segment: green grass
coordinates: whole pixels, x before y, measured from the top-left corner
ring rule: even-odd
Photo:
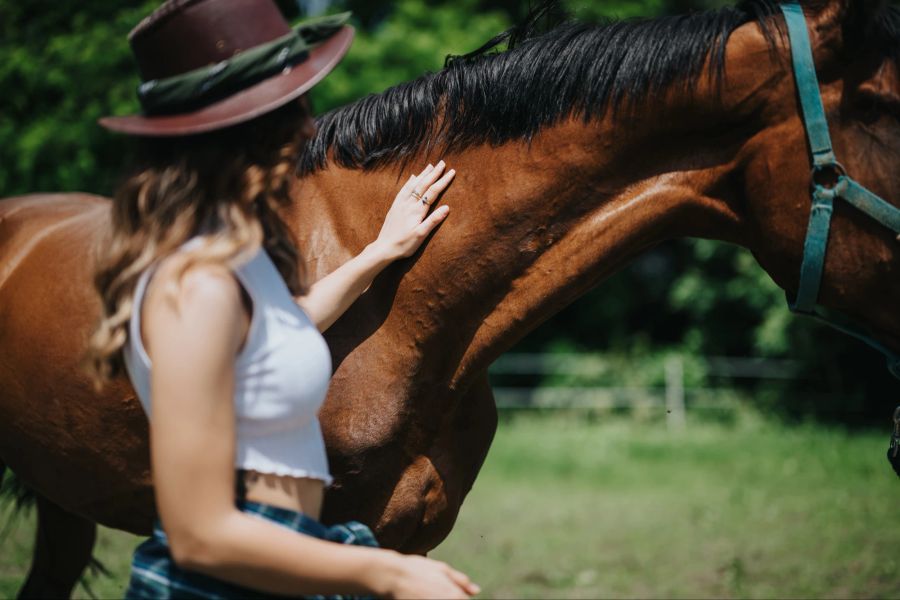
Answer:
[[[483,597],[594,597],[900,598],[900,528],[897,521],[900,484],[884,458],[888,433],[851,433],[819,426],[785,427],[746,417],[733,426],[690,422],[684,433],[668,433],[663,425],[619,419],[595,423],[571,416],[540,417],[524,415],[502,423],[488,459],[450,537],[432,555],[470,574],[484,589]],[[113,570],[114,579],[94,578],[91,584],[100,597],[119,597],[127,579],[130,555],[139,538],[103,529],[97,554]],[[27,569],[33,525],[31,521],[22,521],[0,546],[0,597],[13,596]],[[77,597],[88,597],[79,587]]]
[[[502,426],[484,469],[461,512],[455,531],[433,555],[469,573],[484,588],[486,597],[746,597],[750,598],[865,597],[900,597],[900,533],[896,511],[900,503],[900,484],[884,458],[887,434],[853,434],[815,427],[785,428],[756,421],[731,427],[693,423],[681,434],[669,434],[662,425],[622,421],[595,425],[577,419],[524,417]]]
[[[0,527],[10,527],[4,538],[0,538],[0,598],[14,598],[25,579],[30,565],[36,519],[36,512],[31,510],[26,517],[20,516],[7,526],[10,510],[7,506],[0,517]],[[144,539],[121,531],[99,527],[94,553],[112,574],[112,578],[101,575],[87,577],[89,586],[97,598],[121,598],[127,585],[131,556],[135,547]],[[73,598],[91,598],[84,586],[79,585],[73,593]]]

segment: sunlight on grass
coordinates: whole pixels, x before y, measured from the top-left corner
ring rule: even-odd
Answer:
[[[503,421],[480,477],[464,505],[454,531],[432,555],[469,573],[484,589],[483,597],[570,598],[621,597],[863,598],[900,597],[900,531],[893,513],[900,500],[900,484],[884,459],[887,437],[881,433],[848,433],[838,429],[814,426],[786,427],[766,422],[748,413],[731,425],[690,422],[683,433],[669,433],[662,424],[617,418],[588,420],[582,417],[521,415]],[[120,597],[127,581],[130,556],[141,538],[101,528],[97,553],[114,577],[91,577],[91,586],[99,597]],[[33,518],[19,520],[0,546],[0,597],[13,597],[26,574],[33,533]],[[80,586],[75,597],[89,597]]]
[[[900,589],[896,548],[900,535],[893,512],[900,497],[900,485],[884,459],[885,435],[855,434],[815,427],[785,428],[751,419],[735,427],[692,423],[683,433],[671,434],[663,426],[625,421],[597,424],[566,417],[537,418],[525,415],[502,425],[485,466],[468,498],[452,535],[432,554],[469,573],[484,589],[484,597],[751,597],[899,597]]]

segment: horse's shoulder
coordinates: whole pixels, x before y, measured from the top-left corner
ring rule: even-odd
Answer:
[[[93,227],[104,219],[97,219],[108,213],[111,203],[109,199],[90,194],[69,193],[67,194],[33,194],[0,199],[0,257],[5,254],[3,246],[17,238],[33,242],[38,238],[42,238],[61,228],[64,224],[79,220],[90,222]]]
[[[99,195],[79,192],[71,193],[38,193],[0,198],[0,219],[9,218],[22,212],[39,213],[37,214],[62,210],[70,211],[75,210],[87,210],[102,206],[108,208],[111,203],[110,199]]]
[[[32,262],[43,266],[41,270],[48,270],[48,263],[85,263],[85,259],[91,255],[92,245],[108,223],[110,201],[97,195],[72,193],[68,194],[36,194],[0,199],[0,288],[20,265]]]

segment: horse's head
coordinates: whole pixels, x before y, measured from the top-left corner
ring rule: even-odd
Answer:
[[[900,206],[900,70],[900,10],[867,0],[833,0],[804,6],[821,95],[837,159],[844,167],[848,175],[893,205]],[[755,113],[764,127],[745,147],[742,187],[746,197],[747,244],[776,282],[793,295],[798,290],[800,265],[810,212],[811,160],[786,38],[783,34],[781,15],[768,19],[774,52],[772,74],[756,75],[758,83],[764,76],[766,84],[760,93],[751,85],[754,95],[765,99]],[[892,231],[837,198],[835,205],[818,303],[843,311],[872,328],[889,345],[900,349],[900,321],[895,310],[900,301],[900,242]],[[754,23],[756,38],[763,37]],[[738,34],[737,43],[748,43]]]

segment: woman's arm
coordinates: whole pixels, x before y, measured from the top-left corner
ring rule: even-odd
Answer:
[[[157,506],[177,565],[243,586],[281,595],[360,593],[399,597],[467,597],[478,590],[466,576],[441,563],[418,557],[409,557],[384,549],[348,546],[316,539],[246,514],[235,508],[235,417],[232,399],[234,384],[233,362],[249,326],[249,317],[242,304],[239,285],[226,267],[199,265],[188,268],[178,287],[173,286],[172,264],[164,262],[151,281],[143,307],[145,343],[152,360],[151,458]]]
[[[388,212],[378,238],[364,249],[360,254],[312,285],[306,295],[294,299],[310,317],[320,331],[324,331],[333,324],[368,287],[378,273],[395,260],[412,255],[430,233],[449,214],[449,207],[445,205],[436,209],[426,218],[430,205],[449,184],[456,172],[452,169],[442,176],[445,165],[443,160],[434,166],[430,165],[417,176],[411,176],[396,197]],[[426,200],[423,202],[413,195],[414,191]]]

